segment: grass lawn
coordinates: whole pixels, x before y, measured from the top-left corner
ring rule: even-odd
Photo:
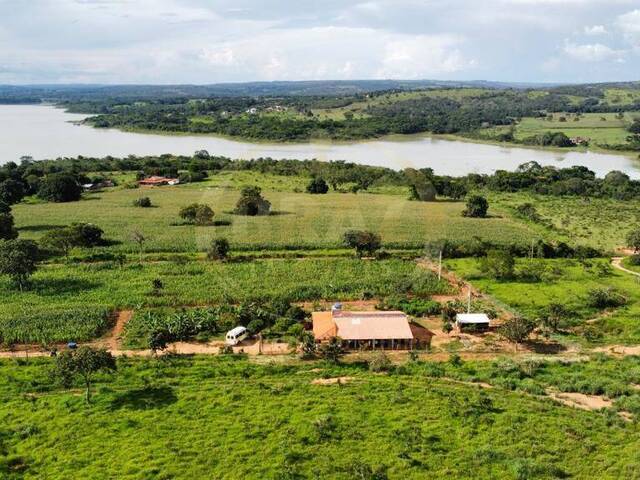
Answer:
[[[27,363],[0,362],[0,420],[0,475],[7,479],[63,478],[182,479],[207,478],[252,479],[313,478],[420,479],[429,478],[508,479],[539,478],[611,479],[640,477],[637,446],[640,441],[638,423],[625,423],[612,414],[582,411],[519,392],[497,389],[479,391],[478,387],[448,381],[435,366],[421,363],[388,375],[372,374],[357,364],[331,367],[316,363],[297,365],[258,365],[231,358],[180,357],[160,361],[149,359],[120,359],[116,375],[98,377],[93,405],[85,405],[80,390],[64,391],[51,384],[49,359],[31,360]],[[322,377],[348,376],[354,379],[344,385],[323,386],[310,383]]]
[[[380,233],[385,245],[415,246],[439,238],[466,239],[476,236],[497,241],[528,241],[531,229],[518,221],[500,217],[500,211],[490,210],[494,217],[486,219],[462,218],[463,202],[417,202],[407,200],[406,195],[334,193],[315,195],[294,192],[304,190],[308,179],[253,175],[243,174],[217,175],[206,183],[146,189],[110,189],[100,193],[89,194],[80,202],[21,204],[14,206],[14,216],[22,238],[39,239],[47,230],[74,222],[92,222],[105,229],[106,237],[121,243],[113,248],[129,252],[138,250],[130,238],[131,229],[140,229],[147,239],[146,251],[204,251],[214,237],[225,236],[231,243],[233,248],[262,248],[275,249],[289,247],[327,248],[340,245],[343,232],[350,229],[365,229]],[[250,217],[231,214],[239,195],[239,187],[250,183],[264,186],[263,195],[271,202],[274,214],[264,217]],[[178,225],[181,221],[178,215],[180,208],[195,202],[209,204],[216,213],[215,220],[228,220],[233,223],[228,226],[197,227],[190,225]],[[145,209],[132,206],[132,202],[142,196],[150,197],[154,207]],[[384,190],[396,193],[396,186]]]
[[[511,280],[495,280],[480,273],[478,261],[474,259],[456,259],[445,262],[448,268],[468,279],[479,289],[515,311],[533,319],[538,318],[545,307],[552,303],[563,304],[570,311],[569,321],[584,328],[583,320],[599,318],[598,321],[590,323],[597,331],[595,336],[588,340],[597,343],[616,343],[635,344],[640,343],[640,286],[637,277],[609,268],[609,259],[596,259],[583,262],[564,259],[547,260],[537,259],[532,262],[545,267],[547,274],[541,282],[526,281],[517,276]],[[626,297],[628,303],[624,306],[604,312],[587,305],[592,290],[612,288]],[[517,260],[516,273],[526,265],[527,260]]]

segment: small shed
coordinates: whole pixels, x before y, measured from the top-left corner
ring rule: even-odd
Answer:
[[[462,313],[456,315],[456,326],[459,331],[484,331],[488,330],[490,322],[489,318],[486,314],[482,313]]]

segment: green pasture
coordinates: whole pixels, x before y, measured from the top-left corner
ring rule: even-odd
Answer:
[[[639,278],[612,268],[609,259],[591,259],[582,261],[571,259],[519,259],[516,264],[516,275],[514,279],[502,280],[492,279],[481,273],[478,260],[467,258],[446,261],[447,267],[470,281],[476,287],[513,311],[532,319],[538,318],[551,303],[562,304],[570,314],[568,320],[584,329],[588,322],[597,332],[588,340],[597,343],[616,343],[635,344],[640,343],[640,284]],[[599,310],[589,305],[589,300],[594,290],[612,288],[627,299],[626,305],[613,309]],[[532,281],[520,276],[519,272],[525,271],[530,264],[544,269],[543,278],[539,281]]]
[[[548,478],[599,479],[635,478],[640,475],[640,463],[636,454],[640,436],[637,422],[625,423],[614,413],[589,412],[562,406],[546,398],[501,388],[481,390],[475,385],[452,382],[447,376],[468,376],[476,367],[472,364],[454,367],[422,363],[402,367],[389,374],[371,374],[362,365],[327,366],[315,363],[297,365],[279,364],[258,365],[236,358],[187,357],[166,359],[120,359],[114,376],[98,375],[93,404],[85,405],[80,388],[64,391],[51,382],[51,359],[37,359],[21,363],[0,360],[0,422],[1,428],[0,475],[7,480],[80,478],[163,479],[223,478],[230,479],[332,478],[337,479],[421,479],[425,478],[500,479]],[[316,378],[350,376],[348,384],[327,386],[312,384]]]
[[[616,113],[590,113],[579,115],[554,112],[553,120],[549,121],[544,118],[525,117],[517,124],[515,137],[521,139],[551,131],[560,131],[571,137],[577,137],[590,138],[593,144],[621,144],[626,143],[626,139],[629,133],[626,129],[635,117],[639,115],[638,112],[626,112],[623,119],[618,119]],[[563,117],[567,121],[560,121]]]
[[[137,229],[146,236],[145,251],[160,251],[191,252],[205,250],[213,238],[224,236],[231,242],[232,248],[262,248],[277,249],[286,247],[327,248],[339,246],[344,232],[350,229],[366,229],[380,234],[385,245],[416,246],[430,240],[445,238],[464,240],[475,236],[496,241],[527,241],[530,236],[530,228],[520,222],[504,216],[499,210],[490,209],[491,219],[462,218],[463,202],[424,202],[408,201],[406,193],[396,187],[386,187],[380,190],[394,195],[367,193],[329,193],[325,195],[302,194],[308,180],[304,178],[240,173],[214,175],[208,182],[170,187],[128,189],[118,188],[87,194],[80,202],[62,203],[25,203],[14,206],[13,211],[21,237],[37,239],[51,229],[75,222],[91,222],[103,228],[107,238],[118,243],[111,248],[129,252],[138,251],[131,239],[131,231]],[[249,183],[263,186],[263,194],[272,204],[272,215],[260,217],[239,216],[231,213],[240,195],[239,188]],[[180,208],[195,202],[209,204],[215,212],[214,220],[229,220],[232,225],[199,227],[184,224],[178,215]],[[153,208],[133,207],[133,201],[147,195],[152,201]]]

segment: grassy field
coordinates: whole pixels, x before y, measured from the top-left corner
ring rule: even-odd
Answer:
[[[608,88],[604,90],[605,97],[603,101],[611,105],[627,105],[636,103],[640,101],[640,89],[634,89]]]
[[[346,113],[350,113],[355,118],[367,116],[365,110],[369,107],[375,107],[387,105],[402,101],[418,99],[427,97],[434,98],[449,98],[457,100],[467,97],[473,97],[482,95],[486,93],[491,93],[491,90],[475,88],[466,88],[462,89],[439,89],[408,91],[389,93],[381,95],[375,95],[360,101],[354,102],[344,107],[325,109],[315,109],[311,111],[320,119],[344,120]]]
[[[560,405],[548,399],[497,388],[480,391],[478,387],[454,382],[445,377],[469,377],[477,368],[471,363],[458,367],[419,363],[402,367],[389,375],[371,374],[361,365],[326,366],[316,363],[297,365],[257,365],[241,359],[185,357],[166,360],[120,359],[116,375],[99,377],[93,405],[85,405],[79,390],[64,391],[52,384],[49,376],[50,360],[31,360],[27,363],[0,362],[0,421],[0,475],[8,480],[44,478],[141,479],[245,478],[250,479],[314,478],[413,479],[433,478],[504,479],[548,478],[601,479],[638,478],[640,467],[636,452],[640,437],[638,423],[625,423],[613,413],[586,412]],[[352,376],[349,384],[328,386],[311,384],[314,378]],[[504,366],[492,369],[502,378],[513,373]],[[638,371],[637,362],[627,366]],[[564,375],[573,375],[569,367]]]
[[[81,202],[21,204],[14,207],[16,223],[22,237],[37,239],[50,229],[75,222],[92,222],[105,229],[106,237],[120,243],[112,248],[130,252],[138,250],[130,238],[132,229],[139,229],[147,238],[146,251],[204,251],[214,237],[227,237],[234,248],[268,248],[299,247],[322,248],[340,246],[343,231],[351,229],[366,229],[379,233],[386,245],[422,245],[425,241],[443,238],[466,239],[476,236],[497,241],[528,241],[531,230],[520,222],[501,217],[499,211],[491,210],[492,218],[474,219],[461,217],[464,202],[409,202],[406,194],[338,193],[315,195],[296,193],[295,189],[302,191],[306,181],[294,177],[254,176],[254,182],[264,187],[264,195],[272,204],[273,215],[263,217],[245,217],[231,214],[239,195],[239,187],[251,181],[247,173],[215,176],[208,183],[146,189],[116,189],[88,195]],[[232,225],[200,227],[182,224],[178,214],[180,208],[195,202],[209,204],[215,212],[215,220],[228,220]],[[142,196],[150,197],[154,207],[145,209],[132,206],[133,201]],[[392,186],[388,191],[397,192]]]
[[[621,144],[626,143],[626,139],[629,133],[626,129],[635,117],[640,114],[637,112],[626,112],[623,119],[618,119],[616,113],[589,113],[581,115],[577,121],[575,115],[560,113],[554,113],[552,122],[542,118],[524,118],[516,127],[516,139],[522,139],[549,131],[561,131],[570,137],[577,137],[590,138],[593,144]],[[565,123],[559,120],[565,118]]]
[[[634,200],[618,200],[602,198],[588,198],[547,196],[524,193],[489,194],[488,199],[495,205],[501,209],[513,212],[514,207],[526,203],[533,203],[538,213],[542,218],[542,224],[551,225],[551,230],[539,224],[531,224],[531,228],[535,228],[568,242],[592,246],[607,251],[612,251],[625,245],[628,232],[640,223],[640,201]]]
[[[597,330],[594,335],[592,331],[587,332],[591,337],[585,339],[597,343],[616,343],[635,344],[640,343],[640,323],[636,320],[640,315],[640,284],[637,277],[616,270],[609,266],[609,259],[599,259],[583,261],[561,259],[551,260],[517,260],[516,272],[526,270],[528,262],[535,264],[545,272],[541,281],[533,282],[517,275],[513,280],[496,280],[483,275],[479,269],[479,262],[474,259],[447,260],[447,267],[469,280],[482,291],[514,311],[532,319],[539,318],[544,309],[553,303],[562,304],[569,312],[569,321],[578,326],[579,335],[582,335],[585,320],[596,319],[588,324]],[[627,305],[606,311],[591,306],[589,300],[594,290],[612,288],[627,299]]]

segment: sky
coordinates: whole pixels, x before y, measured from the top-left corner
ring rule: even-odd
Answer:
[[[196,84],[248,81],[348,79],[394,79],[491,80],[516,82],[588,82],[640,80],[640,0],[373,0],[369,1],[303,0],[0,0],[0,84],[62,83],[155,84],[189,83]]]

